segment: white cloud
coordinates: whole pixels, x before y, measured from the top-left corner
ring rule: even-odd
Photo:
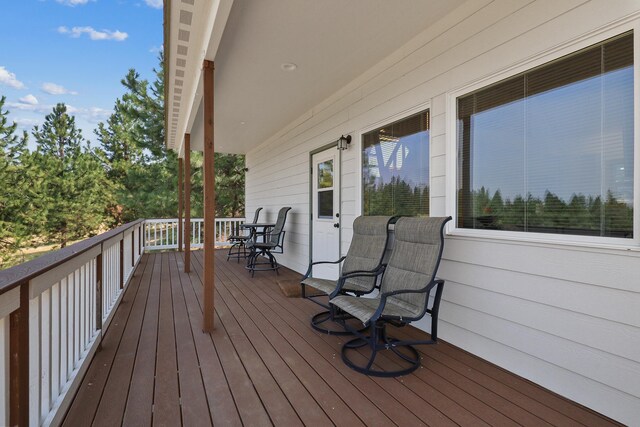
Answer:
[[[0,84],[3,84],[12,87],[16,89],[23,89],[25,86],[21,81],[17,80],[15,74],[8,71],[4,66],[0,66]]]
[[[42,83],[41,89],[45,92],[52,95],[62,95],[66,94],[73,95],[77,95],[78,92],[70,90],[60,85],[54,83],[48,82]]]
[[[67,113],[75,116],[84,118],[91,123],[97,123],[100,121],[106,120],[112,112],[112,111],[98,107],[88,107],[90,108],[76,107],[66,103]]]
[[[10,110],[31,111],[41,113],[48,113],[53,107],[52,105],[34,104],[23,101],[24,97],[18,102],[7,102],[7,106]]]
[[[163,0],[145,0],[146,5],[153,8],[160,9],[163,7]]]
[[[14,120],[18,125],[19,129],[29,130],[34,126],[40,124],[40,121],[36,119],[28,118],[15,118]]]
[[[158,53],[162,51],[163,49],[163,45],[158,45],[160,46],[154,46],[149,49],[149,52],[152,53]]]
[[[87,120],[91,123],[96,123],[107,120],[110,115],[111,115],[112,111],[105,109],[97,107],[91,107],[86,111],[85,115],[87,116]]]
[[[59,3],[68,6],[74,6],[87,4],[89,0],[55,0]]]
[[[65,26],[61,26],[56,30],[61,34],[65,34],[77,39],[83,34],[87,34],[91,40],[108,40],[123,41],[127,39],[129,35],[125,32],[122,32],[118,30],[113,31],[104,29],[99,31],[89,26],[69,28]]]
[[[19,99],[20,102],[26,104],[32,105],[36,105],[39,103],[37,98],[32,94],[29,94]]]

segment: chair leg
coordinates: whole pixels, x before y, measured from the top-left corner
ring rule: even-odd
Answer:
[[[227,261],[232,258],[236,258],[237,262],[239,263],[240,258],[247,258],[247,254],[245,242],[241,240],[242,241],[237,241],[233,243],[229,249],[227,256]]]
[[[341,310],[336,310],[334,306],[330,306],[330,310],[323,311],[316,314],[311,318],[311,326],[316,330],[324,334],[340,336],[347,336],[354,334],[344,326],[344,322],[352,321],[360,323],[360,321],[355,319],[347,313]],[[367,328],[365,327],[358,330],[360,332],[364,332]]]
[[[370,325],[370,332],[368,336],[356,331],[351,331],[357,336],[353,340],[349,341],[342,346],[342,358],[345,364],[356,371],[367,375],[379,377],[395,377],[408,374],[419,368],[421,363],[421,357],[419,352],[412,346],[422,344],[436,344],[435,340],[413,341],[402,341],[388,337],[386,329],[386,321],[380,320]],[[384,370],[375,366],[375,360],[378,353],[386,351],[387,357],[395,363],[399,368],[391,370]],[[357,364],[351,358],[354,351],[358,353],[358,349],[364,349],[364,347],[369,347],[369,354],[367,362],[363,364]],[[405,349],[404,353],[401,349]]]
[[[278,275],[279,265],[277,260],[270,250],[262,248],[259,250],[252,248],[252,251],[248,258],[249,260],[247,264],[246,268],[251,271],[253,278],[255,271],[259,271],[274,270]]]

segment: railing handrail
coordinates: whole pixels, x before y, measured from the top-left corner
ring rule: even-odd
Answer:
[[[174,222],[178,222],[178,218],[154,218],[152,219],[146,219],[145,222],[150,223]],[[246,219],[243,217],[236,217],[230,218],[232,217],[226,218],[216,218],[216,221],[220,221],[237,222],[243,221]],[[204,221],[204,218],[201,217],[197,218],[191,218],[190,222],[199,221]],[[184,218],[183,221],[184,223]]]
[[[103,233],[76,243],[67,247],[49,253],[35,259],[18,265],[5,270],[0,271],[0,295],[1,295],[34,278],[56,267],[101,244],[105,241],[126,231],[145,221],[144,219],[138,219]]]

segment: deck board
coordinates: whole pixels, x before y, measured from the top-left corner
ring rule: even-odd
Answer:
[[[206,396],[205,388],[199,364],[198,354],[187,311],[186,303],[178,270],[175,254],[169,257],[170,267],[170,277],[173,307],[173,317],[175,324],[175,331],[177,363],[180,368],[178,374],[181,399],[180,406],[183,424],[189,426],[203,426],[210,425],[212,421]]]
[[[445,342],[432,346],[422,346],[423,366],[412,375],[393,379],[366,377],[343,365],[339,352],[345,338],[320,334],[310,327],[309,318],[320,308],[307,300],[283,297],[276,280],[300,278],[298,274],[283,268],[278,277],[272,272],[260,272],[253,279],[240,263],[226,262],[223,250],[216,253],[216,330],[211,334],[202,333],[202,252],[192,253],[192,273],[183,273],[183,253],[169,252],[144,255],[89,369],[65,419],[65,425],[231,425],[401,425],[616,425],[610,420]],[[425,337],[424,333],[413,328],[403,328],[392,332],[399,337]],[[394,364],[391,360],[381,358],[380,366]]]
[[[158,322],[157,343],[153,405],[153,424],[172,426],[181,424],[180,392],[178,381],[179,372],[178,368],[175,329],[171,283],[171,273],[169,269],[169,257],[162,257]]]
[[[157,254],[153,266],[153,282],[148,294],[146,308],[135,356],[135,361],[131,378],[124,416],[122,422],[126,425],[150,425],[152,420],[153,400],[154,395],[156,358],[157,350],[159,305],[162,280],[162,261],[165,257]],[[103,400],[108,397],[104,395]]]

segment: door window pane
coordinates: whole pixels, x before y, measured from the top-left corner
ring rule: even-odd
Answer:
[[[629,238],[633,238],[633,34],[626,34],[593,46],[462,97],[458,98],[458,227]]]
[[[333,187],[333,160],[328,160],[318,164],[318,188],[322,189],[323,188],[328,188]]]
[[[416,216],[429,214],[429,112],[426,110],[415,115],[369,132],[363,135],[363,215],[401,215]]]
[[[318,200],[318,218],[323,219],[333,219],[333,190],[327,190],[323,191],[319,191],[317,194]]]

